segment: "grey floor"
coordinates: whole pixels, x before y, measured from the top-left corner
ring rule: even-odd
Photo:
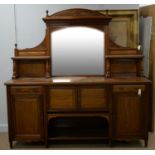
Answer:
[[[155,150],[155,135],[154,133],[150,133],[149,136],[148,148],[143,147],[143,141],[122,142],[115,142],[114,146],[113,147],[109,147],[108,144],[101,141],[61,141],[49,142],[49,146],[48,149],[56,150],[62,150],[60,149],[71,150],[121,150],[140,150],[151,149]],[[14,144],[14,148],[12,149],[26,149],[30,150],[35,149],[46,149],[48,148],[45,148],[43,143],[36,142],[34,143],[23,143],[15,142]],[[0,133],[0,149],[3,150],[11,149],[9,147],[8,138],[8,134],[6,133]]]

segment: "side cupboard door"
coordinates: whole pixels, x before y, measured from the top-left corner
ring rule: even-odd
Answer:
[[[145,138],[148,128],[147,122],[148,108],[148,100],[146,86],[144,85],[116,85],[114,86],[113,87],[113,107],[114,113],[113,117],[114,129],[114,136],[117,138],[136,138],[138,137]]]
[[[44,104],[44,98],[43,91],[42,87],[38,86],[13,86],[10,88],[11,98],[10,104],[11,109],[11,113],[10,118],[13,123],[12,124],[12,135],[14,140],[26,141],[30,141],[42,140],[44,136],[44,130],[43,132],[44,127],[43,125],[44,107],[43,102]]]

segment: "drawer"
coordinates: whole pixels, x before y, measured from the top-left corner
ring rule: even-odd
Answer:
[[[114,85],[113,88],[113,92],[137,92],[138,94],[138,90],[142,91],[143,93],[145,90],[145,85]]]
[[[57,87],[55,88],[51,88],[49,91],[49,102],[48,109],[50,110],[67,111],[72,110],[76,108],[76,89],[71,87]]]
[[[81,111],[82,109],[89,110],[102,110],[100,111],[107,109],[108,107],[108,102],[107,98],[108,98],[107,92],[108,90],[104,87],[102,88],[98,87],[100,88],[96,87],[98,88],[91,87],[87,88],[87,87],[85,88],[81,88],[80,91],[80,99],[81,103],[80,101]]]
[[[42,94],[42,87],[40,86],[13,86],[9,89],[11,90],[11,94]]]

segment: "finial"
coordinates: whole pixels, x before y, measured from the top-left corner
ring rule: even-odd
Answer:
[[[109,12],[109,11],[107,8],[106,13],[107,16]]]
[[[49,11],[47,10],[46,10],[46,16],[50,16],[48,15]]]
[[[17,49],[17,43],[15,43],[15,49]]]

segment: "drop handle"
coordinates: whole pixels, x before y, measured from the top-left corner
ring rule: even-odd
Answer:
[[[141,96],[142,94],[142,90],[140,89],[138,89],[138,96]]]

